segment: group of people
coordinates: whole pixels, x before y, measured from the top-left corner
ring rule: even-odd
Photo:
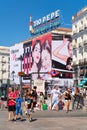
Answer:
[[[25,95],[23,96],[25,97],[20,97],[20,92],[19,90],[15,91],[14,91],[12,87],[9,87],[8,90],[7,100],[8,116],[8,121],[12,120],[11,119],[11,114],[13,114],[13,121],[16,121],[18,117],[19,116],[20,116],[20,120],[23,121],[23,115],[24,111],[25,113],[29,118],[30,123],[32,120],[32,112],[35,110],[47,110],[48,106],[45,100],[45,96],[44,96],[43,92],[40,92],[38,96],[36,89],[38,88],[35,86],[31,89],[26,91]]]
[[[13,113],[13,121],[16,121],[19,114],[20,114],[20,118],[22,122],[23,119],[23,115],[22,106],[23,99],[24,98],[20,97],[20,92],[17,92],[17,93],[11,89],[13,88],[11,87],[9,87],[8,91],[7,100],[8,114],[8,121],[12,120],[11,119],[11,113]],[[27,113],[28,116],[30,121],[32,121],[32,113],[33,109],[36,104],[37,97],[36,86],[34,86],[34,87],[30,92],[26,92],[25,101],[25,105]]]
[[[50,96],[50,104],[47,103],[45,99],[45,97],[43,93],[44,92],[40,92],[38,96],[37,89],[36,85],[35,87],[34,85],[33,89],[26,91],[25,99],[24,100],[21,96],[20,98],[20,91],[19,91],[16,92],[12,90],[12,87],[9,87],[8,92],[7,99],[8,115],[8,121],[12,120],[11,119],[11,113],[13,113],[13,120],[16,121],[19,114],[20,114],[20,118],[22,122],[23,118],[22,102],[24,101],[24,104],[26,111],[25,110],[27,116],[28,115],[30,123],[32,120],[32,112],[35,110],[47,110],[47,109],[59,111],[59,110],[63,110],[64,106],[66,110],[66,113],[68,113],[70,109],[71,98],[72,99],[74,99],[74,97],[70,89],[67,86],[65,91],[62,95],[59,88],[56,84],[52,90],[51,89]],[[75,94],[78,94],[76,93],[80,91],[78,91],[77,90]]]
[[[73,97],[73,96],[69,88],[67,87],[65,92],[62,94],[60,93],[59,88],[56,84],[51,92],[51,102],[50,107],[51,111],[53,109],[57,110],[55,111],[62,110],[64,107],[65,106],[67,114],[69,112],[70,106],[70,102]],[[65,100],[65,101],[64,102],[64,100]]]

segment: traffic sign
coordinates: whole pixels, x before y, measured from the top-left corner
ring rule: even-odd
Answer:
[[[24,76],[26,74],[23,72],[18,72],[19,77],[20,76]]]

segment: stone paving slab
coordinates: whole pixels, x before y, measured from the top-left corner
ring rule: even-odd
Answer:
[[[80,110],[78,113],[79,116],[75,117],[75,116],[69,116],[69,117],[67,116],[71,114],[71,113],[66,114],[66,112],[64,116],[61,116],[61,113],[64,113],[64,111],[61,111],[59,114],[58,112],[50,111],[40,112],[40,111],[33,114],[34,118],[33,116],[34,121],[33,122],[29,122],[27,118],[25,118],[26,120],[22,122],[19,120],[16,122],[10,121],[9,123],[7,120],[7,113],[6,109],[5,111],[0,111],[0,130],[87,130],[87,116],[83,116],[83,118]],[[74,112],[72,112],[72,114],[73,115],[76,113]],[[43,117],[42,115],[46,115]],[[54,116],[51,115],[53,114]],[[42,114],[41,116],[41,112]],[[54,114],[55,112],[55,116]],[[59,115],[60,114],[60,117]]]

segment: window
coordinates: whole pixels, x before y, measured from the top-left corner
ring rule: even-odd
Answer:
[[[84,50],[84,52],[87,52],[87,45],[85,45]]]
[[[77,50],[75,49],[73,49],[73,56],[74,54],[76,58],[77,56]]]
[[[79,53],[83,55],[83,47],[79,47]]]

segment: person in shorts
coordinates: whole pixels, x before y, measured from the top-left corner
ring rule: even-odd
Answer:
[[[65,102],[66,112],[67,114],[69,112],[70,106],[71,98],[73,98],[73,96],[69,88],[67,87],[66,86],[66,91],[64,93]]]
[[[11,113],[13,113],[13,119],[15,122],[16,118],[16,113],[15,115],[16,107],[16,103],[15,99],[16,101],[16,96],[15,92],[12,91],[12,87],[9,87],[8,92],[7,99],[8,113],[8,121],[12,120],[11,119]]]
[[[16,120],[19,113],[20,115],[21,122],[23,118],[22,117],[23,113],[22,115],[22,110],[21,106],[22,102],[22,97],[21,99],[20,94],[17,94],[16,103]]]
[[[32,120],[32,116],[33,104],[33,99],[32,94],[29,94],[27,100],[27,114],[29,117],[30,123]]]

